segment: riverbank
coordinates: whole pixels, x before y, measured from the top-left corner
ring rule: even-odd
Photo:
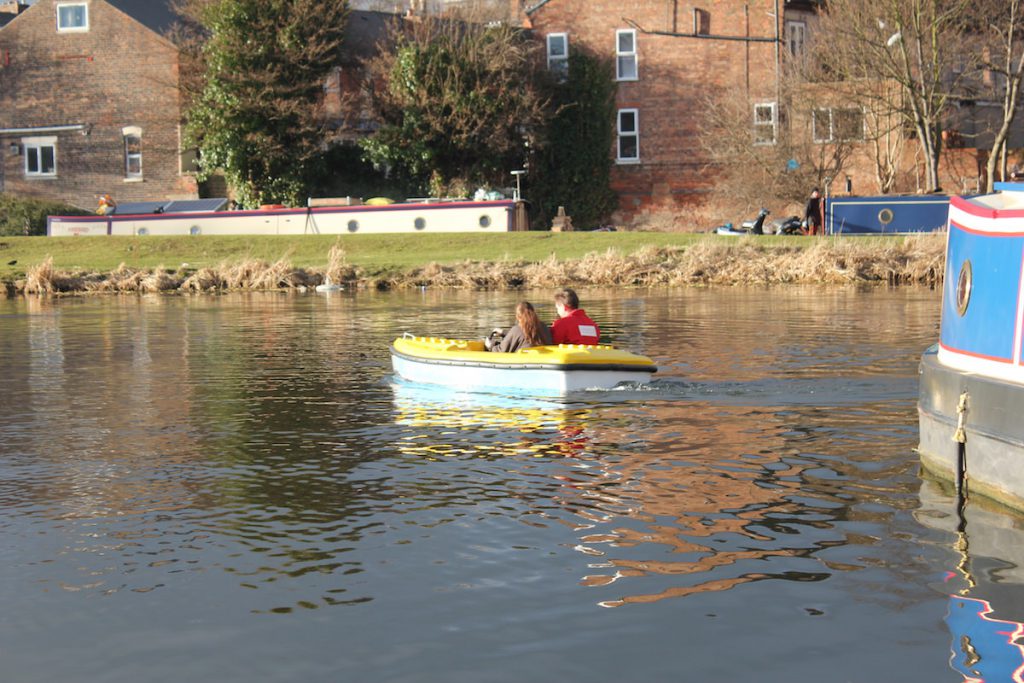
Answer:
[[[659,233],[524,233],[487,236],[417,235],[280,238],[5,238],[0,247],[0,281],[9,296],[36,294],[198,292],[231,290],[304,289],[330,282],[352,289],[399,289],[423,287],[474,289],[550,288],[569,283],[579,286],[672,286],[762,284],[834,284],[867,283],[936,285],[943,277],[945,238],[940,234],[880,238],[762,237],[741,238]]]

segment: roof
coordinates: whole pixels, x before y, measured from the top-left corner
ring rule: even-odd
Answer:
[[[165,35],[172,26],[180,21],[180,17],[173,11],[171,0],[105,0],[111,5],[115,7],[150,29],[161,35]]]
[[[344,33],[345,58],[367,59],[376,56],[379,42],[387,36],[389,26],[399,19],[399,15],[385,12],[354,10],[349,11]]]

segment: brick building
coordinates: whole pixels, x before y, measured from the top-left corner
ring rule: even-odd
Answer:
[[[751,121],[760,140],[773,141],[779,121],[779,88],[783,49],[800,50],[817,3],[788,0],[704,0],[697,5],[677,0],[512,0],[513,13],[546,44],[550,68],[563,68],[569,47],[576,45],[615,59],[618,87],[612,188],[619,194],[621,218],[629,218],[650,211],[700,202],[712,186],[697,139],[698,113],[713,91],[728,91],[752,102]]]
[[[181,153],[181,109],[179,97],[178,49],[161,34],[176,20],[166,3],[152,0],[39,0],[34,5],[0,5],[7,23],[0,22],[0,190],[26,196],[61,200],[86,208],[95,208],[97,193],[109,193],[119,202],[149,199],[197,198],[198,188]]]

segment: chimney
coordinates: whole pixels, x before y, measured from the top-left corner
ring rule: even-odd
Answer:
[[[27,4],[23,4],[15,0],[0,0],[0,14],[9,14],[18,15],[29,7]]]

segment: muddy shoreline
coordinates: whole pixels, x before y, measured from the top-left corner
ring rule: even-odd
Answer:
[[[245,290],[307,290],[328,282],[350,289],[396,290],[426,287],[451,289],[506,290],[576,286],[670,287],[724,285],[838,284],[935,285],[943,281],[945,240],[932,234],[884,244],[853,239],[822,238],[809,246],[766,246],[748,238],[734,242],[708,241],[685,247],[647,247],[627,256],[613,249],[581,258],[560,260],[553,256],[541,262],[506,260],[495,262],[468,261],[456,264],[430,263],[400,272],[370,272],[346,262],[343,251],[333,249],[324,268],[295,268],[286,257],[274,262],[247,259],[199,269],[134,268],[125,264],[108,273],[57,270],[50,259],[27,269],[26,277],[1,283],[8,296],[119,293],[194,293]]]

